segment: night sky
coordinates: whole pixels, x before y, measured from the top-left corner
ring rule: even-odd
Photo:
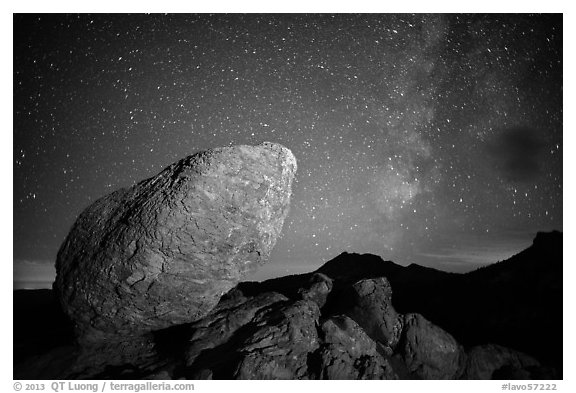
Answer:
[[[450,271],[466,271],[507,258],[530,245],[536,231],[562,229],[562,183],[562,15],[407,15],[383,14],[353,15],[220,15],[15,15],[13,77],[14,281],[51,281],[57,250],[80,212],[99,197],[153,175],[180,158],[208,148],[238,144],[280,143],[291,149],[299,162],[290,211],[270,262],[255,275],[255,279],[311,271],[343,251],[376,254],[400,264],[416,263]]]

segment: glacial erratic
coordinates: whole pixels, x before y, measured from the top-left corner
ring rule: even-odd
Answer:
[[[295,157],[288,149],[278,144],[264,143],[257,146],[238,146],[219,148],[191,155],[171,165],[158,174],[129,188],[121,189],[99,199],[81,213],[59,251],[56,264],[57,276],[54,286],[64,310],[74,323],[79,341],[91,342],[143,333],[197,320],[205,316],[218,302],[222,294],[228,291],[244,277],[266,262],[277,240],[288,212],[292,183],[297,168]]]

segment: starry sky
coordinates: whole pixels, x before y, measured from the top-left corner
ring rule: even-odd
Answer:
[[[53,265],[59,247],[79,213],[99,197],[153,175],[180,158],[213,147],[273,141],[292,149],[299,166],[289,215],[269,263],[249,279],[259,279],[314,270],[343,251],[376,254],[403,265],[414,263],[460,273],[509,257],[531,244],[536,231],[563,229],[562,206],[563,107],[562,15],[392,14],[105,15],[14,14],[13,99],[13,235],[14,281],[44,284],[53,280]]]

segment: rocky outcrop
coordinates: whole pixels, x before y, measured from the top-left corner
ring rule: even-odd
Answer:
[[[74,323],[79,339],[86,343],[144,333],[197,320],[205,316],[218,302],[221,296],[235,285],[247,274],[266,262],[281,230],[289,208],[292,181],[296,170],[296,160],[289,150],[277,144],[265,143],[258,146],[240,146],[214,149],[187,157],[168,167],[157,175],[126,189],[119,190],[96,201],[79,216],[59,251],[56,264],[57,276],[54,288],[58,293],[64,310]]]
[[[340,298],[341,310],[358,323],[371,338],[380,343],[386,348],[387,352],[391,354],[399,341],[403,323],[402,316],[396,312],[392,304],[392,289],[387,279],[383,277],[378,278],[361,280],[342,291]]]
[[[316,327],[320,314],[317,304],[311,301],[300,300],[256,317],[253,322],[254,331],[238,345],[237,351],[239,358],[232,378],[239,379],[308,379],[308,355],[318,348],[319,342]]]
[[[379,352],[379,344],[371,339],[357,323],[345,315],[338,315],[322,320],[316,295],[308,299],[291,300],[277,293],[267,292],[248,299],[238,291],[230,295],[204,319],[191,325],[192,336],[185,352],[187,377],[195,379],[391,379],[398,378],[385,354]],[[325,276],[318,276],[311,279],[307,287],[324,288],[332,281]],[[324,289],[317,292],[303,289],[297,294],[324,293]]]
[[[238,330],[245,326],[253,320],[257,312],[279,302],[285,302],[289,300],[286,297],[278,293],[271,292],[264,293],[253,298],[247,298],[240,294],[235,298],[228,299],[220,304],[207,316],[201,320],[191,325],[190,329],[193,332],[185,354],[186,365],[195,369],[195,362],[200,354],[215,348],[230,347],[234,340],[238,339],[234,336]],[[205,356],[199,363],[206,367],[208,363]],[[217,356],[213,356],[216,365],[223,360]]]
[[[556,375],[532,358],[507,348],[494,345],[475,347],[466,352],[451,335],[418,314],[397,314],[392,305],[387,279],[370,279],[343,286],[324,275],[314,275],[304,281],[303,286],[290,297],[276,292],[244,293],[239,286],[228,292],[208,315],[193,323],[177,326],[120,342],[95,344],[91,346],[62,348],[18,366],[16,376],[21,378],[102,379],[317,379],[473,379],[505,378],[510,379],[538,378],[548,379]],[[399,340],[392,348],[382,320],[391,315],[401,319]],[[342,311],[360,313],[358,305],[370,316],[380,315],[380,322],[363,326]],[[340,304],[341,299],[355,292],[350,304]]]
[[[52,346],[48,353],[39,350],[37,343],[47,338],[41,334],[50,331],[54,334],[60,324],[49,326],[47,322],[54,311],[42,312],[48,305],[33,309],[15,305],[22,315],[38,317],[36,323],[15,320],[15,330],[28,333],[15,336],[20,353],[32,353],[21,341],[28,336],[36,335],[40,338],[33,341],[36,357],[26,356],[16,361],[14,379],[344,379],[562,379],[557,368],[527,354],[497,344],[469,345],[457,340],[449,330],[436,324],[439,316],[399,311],[392,297],[393,279],[401,287],[414,272],[420,293],[432,294],[442,289],[437,284],[448,285],[452,277],[438,281],[438,272],[420,268],[392,266],[389,262],[378,268],[376,258],[370,257],[366,277],[362,277],[363,272],[347,264],[349,254],[327,269],[305,274],[272,279],[262,283],[241,283],[221,297],[219,303],[205,316],[199,320],[116,342],[103,342],[87,346],[73,346],[72,341],[60,340],[61,346]],[[524,260],[514,257],[515,267],[506,262],[473,274],[487,276],[487,283],[502,275],[493,273],[513,272]],[[458,309],[449,309],[454,320],[466,313]],[[381,267],[389,272],[390,280],[378,274]],[[548,278],[557,276],[550,272],[541,276]],[[41,321],[44,325],[41,331],[36,328]],[[545,255],[544,248],[535,255]],[[541,285],[542,289],[548,287],[545,280]]]
[[[203,320],[191,325],[193,333],[185,352],[186,366],[186,375],[191,379],[307,379],[309,374],[308,365],[308,357],[320,346],[316,328],[320,314],[318,306],[315,302],[306,300],[289,301],[282,295],[275,293],[264,293],[235,306],[214,311]]]
[[[550,370],[543,369],[537,361],[531,357],[522,353],[497,345],[489,344],[474,347],[468,351],[466,364],[462,379],[470,379],[474,380],[483,379],[550,379]]]
[[[298,293],[302,298],[302,299],[314,301],[321,309],[325,304],[329,295],[333,288],[333,280],[327,276],[321,273],[314,273],[311,277],[309,281],[304,287],[299,289]]]
[[[437,326],[431,323],[419,314],[406,314],[404,317],[404,324],[401,341],[399,345],[399,352],[403,359],[409,371],[416,379],[456,379],[460,377],[464,359],[464,354],[463,349],[450,334],[446,332]]]
[[[389,379],[397,379],[398,377],[389,362],[377,350],[377,344],[371,339],[367,335],[358,324],[346,316],[334,316],[322,323],[321,329],[323,333],[323,343],[318,353],[320,364],[319,379],[352,379],[356,380]]]

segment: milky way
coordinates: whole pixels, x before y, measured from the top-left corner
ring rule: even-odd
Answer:
[[[526,247],[538,230],[562,229],[562,17],[557,15],[369,15],[15,15],[14,22],[14,252],[15,266],[51,264],[62,241],[79,213],[98,197],[151,176],[181,157],[212,147],[270,141],[282,143],[294,152],[299,166],[290,213],[269,264],[255,278],[309,271],[344,251],[377,254],[401,264],[417,263],[446,270],[464,271],[508,257]]]

